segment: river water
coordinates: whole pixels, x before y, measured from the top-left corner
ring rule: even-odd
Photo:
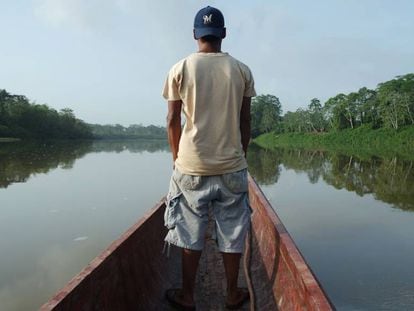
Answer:
[[[35,310],[156,203],[167,191],[172,165],[171,155],[164,141],[99,141],[76,143],[0,143],[0,311]],[[255,177],[338,310],[414,310],[414,161],[396,158],[359,157],[318,151],[286,150],[267,151],[253,146],[248,155],[250,173]]]

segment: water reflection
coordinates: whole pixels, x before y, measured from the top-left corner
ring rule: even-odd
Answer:
[[[5,143],[0,144],[0,188],[5,188],[14,183],[21,183],[25,182],[34,174],[44,174],[56,168],[71,169],[76,161],[89,153],[106,152],[114,152],[119,153],[127,150],[133,153],[141,153],[145,151],[151,153],[168,150],[168,145],[166,141],[162,140],[136,140],[106,141],[84,141],[62,142],[27,142]]]
[[[280,175],[281,167],[299,172],[306,173],[310,183],[317,183],[320,179],[338,189],[344,189],[357,193],[360,197],[370,193],[377,199],[390,204],[394,207],[400,209],[414,211],[414,175],[413,160],[403,160],[396,157],[385,159],[375,157],[365,158],[321,151],[297,150],[287,149],[265,150],[254,146],[248,155],[248,160],[251,174],[262,184],[269,184],[276,183]]]
[[[403,160],[396,157],[385,159],[374,157],[369,158],[319,151],[285,149],[267,150],[252,144],[248,154],[249,170],[261,185],[268,185],[276,183],[280,176],[282,167],[307,174],[310,183],[317,183],[320,179],[338,189],[345,189],[356,193],[361,196],[372,193],[376,199],[388,203],[397,208],[414,211],[414,175],[413,160]],[[137,140],[117,141],[86,141],[66,143],[62,142],[44,143],[9,143],[0,145],[0,188],[5,188],[14,183],[25,182],[34,174],[43,174],[57,168],[71,169],[76,161],[89,153],[112,152],[119,153],[125,151],[133,153],[169,151],[167,141],[159,140]]]
[[[168,145],[166,141],[147,141],[143,140],[125,141],[105,141],[29,143],[25,142],[0,145],[0,311],[35,310],[46,301],[122,233],[134,223],[166,193],[172,168],[171,154],[167,153]]]
[[[19,142],[17,143],[4,143],[0,145],[0,188],[6,188],[13,183],[26,182],[32,174],[46,173],[53,169],[60,167],[65,168],[71,168],[75,160],[83,156],[90,151],[91,142],[78,142],[69,144],[57,143],[41,143],[37,142],[23,143]]]
[[[281,158],[277,152],[260,148],[256,145],[253,144],[249,146],[249,150],[247,154],[247,159],[249,166],[249,171],[256,179],[260,184],[264,185],[268,185],[273,184],[277,182],[281,171],[280,166],[281,162]]]
[[[169,147],[166,140],[112,140],[104,140],[100,141],[96,141],[93,143],[91,152],[116,152],[118,153],[127,150],[133,153],[141,153],[145,151],[151,153],[162,151],[169,151]]]
[[[107,141],[59,143],[22,143],[0,144],[0,238],[0,250],[0,294],[1,310],[25,310],[34,309],[45,301],[112,241],[133,223],[167,191],[172,165],[166,141]],[[314,270],[326,286],[337,304],[345,310],[357,309],[380,310],[379,305],[392,302],[394,310],[408,309],[412,304],[412,287],[413,271],[409,268],[413,259],[413,213],[400,213],[386,208],[372,197],[404,210],[414,211],[414,178],[413,161],[403,161],[397,157],[385,159],[376,157],[350,156],[327,152],[279,149],[274,151],[261,149],[253,145],[249,150],[248,157],[250,172],[262,185],[278,185],[262,187],[270,201],[277,200],[278,212]],[[347,190],[357,194],[363,199],[345,191],[334,191],[334,188]],[[26,184],[13,187],[13,183],[29,181]]]

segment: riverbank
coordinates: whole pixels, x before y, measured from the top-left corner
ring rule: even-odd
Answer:
[[[286,133],[280,134],[270,133],[261,135],[254,139],[254,142],[262,148],[270,149],[274,149],[278,147],[291,148],[314,149],[330,151],[338,151],[347,154],[355,154],[369,156],[376,156],[389,157],[397,155],[409,159],[414,159],[414,126],[407,126],[397,131],[392,129],[382,128],[374,130],[367,127],[360,127],[356,129],[348,129],[340,131],[324,133]]]
[[[18,138],[4,137],[0,137],[0,143],[5,142],[13,142],[20,141],[20,139]]]
[[[166,136],[162,137],[156,136],[142,136],[113,136],[103,137],[97,136],[90,138],[81,138],[77,139],[77,138],[72,139],[50,138],[49,139],[45,138],[40,139],[38,138],[24,138],[26,139],[7,137],[0,137],[0,143],[5,142],[20,142],[18,141],[27,142],[45,141],[52,142],[65,142],[88,141],[168,141]]]

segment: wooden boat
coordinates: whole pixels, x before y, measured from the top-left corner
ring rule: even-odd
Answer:
[[[181,268],[180,250],[173,248],[169,258],[162,254],[163,242],[166,231],[163,224],[164,200],[162,200],[134,225],[115,241],[39,310],[172,310],[163,296],[166,289],[180,286]],[[250,201],[253,211],[251,232],[246,242],[246,250],[243,260],[240,282],[249,289],[251,300],[241,310],[335,310],[319,283],[297,248],[284,226],[254,180],[249,176]],[[213,241],[207,237],[206,245],[202,256],[197,280],[195,297],[197,301],[197,310],[224,310],[225,289],[224,270],[220,256]]]

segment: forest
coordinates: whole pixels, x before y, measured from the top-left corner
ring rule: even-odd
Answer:
[[[24,139],[124,139],[149,138],[166,139],[166,131],[164,127],[155,126],[131,125],[127,127],[118,124],[114,125],[109,125],[89,124],[77,118],[71,109],[65,108],[58,111],[44,104],[40,104],[32,103],[26,96],[10,94],[5,90],[0,89],[0,138],[10,137]]]
[[[99,139],[167,139],[166,128],[164,127],[154,125],[144,126],[140,124],[135,124],[125,127],[119,124],[112,125],[88,124],[91,130],[94,138]]]
[[[282,105],[278,97],[271,95],[259,95],[253,99],[251,108],[252,124],[252,137],[265,133],[319,133],[349,129],[353,129],[363,126],[374,129],[387,128],[398,130],[402,127],[409,125],[414,125],[414,74],[410,73],[379,84],[374,90],[362,86],[359,90],[346,94],[341,93],[329,98],[323,105],[318,98],[313,98],[306,108],[300,108],[293,112],[288,111],[282,116]]]
[[[293,112],[289,111],[282,115],[283,109],[279,98],[274,95],[259,95],[252,99],[251,114],[252,121],[251,132],[253,138],[266,133],[278,134],[285,133],[310,133],[314,134],[329,133],[360,128],[369,129],[384,129],[399,130],[407,126],[414,125],[414,74],[410,73],[379,84],[373,89],[363,87],[356,91],[348,94],[340,93],[330,98],[322,104],[318,98],[313,98],[306,108],[300,108]],[[166,127],[150,125],[146,126],[136,124],[125,127],[119,124],[113,125],[88,124],[76,117],[72,109],[66,108],[58,111],[43,104],[31,103],[28,98],[22,95],[14,95],[0,89],[0,137],[10,137],[24,139],[125,139],[148,138],[166,139]]]
[[[92,138],[92,132],[89,126],[81,120],[76,118],[72,110],[68,108],[58,111],[42,104],[31,103],[27,97],[22,95],[14,95],[9,93],[5,90],[0,89],[0,137],[11,137],[23,139],[79,139]]]

